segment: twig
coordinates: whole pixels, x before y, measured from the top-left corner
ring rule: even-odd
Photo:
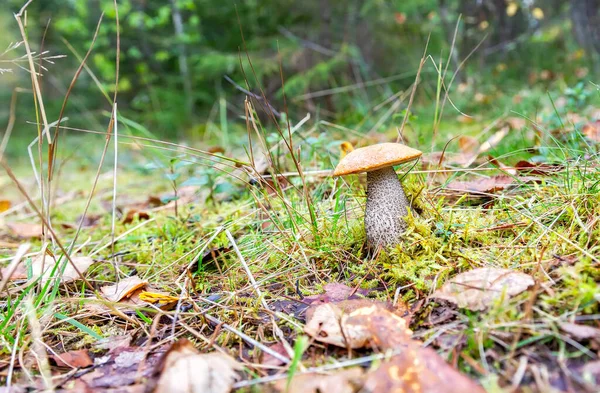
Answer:
[[[206,313],[202,313],[203,316],[211,322],[221,326],[224,329],[238,336],[248,343],[279,360],[287,364],[291,362],[290,360],[257,341],[253,339],[249,336],[227,324],[222,322],[218,319]]]
[[[313,373],[320,373],[337,369],[359,365],[371,362],[375,360],[387,359],[398,355],[402,353],[405,349],[397,349],[389,353],[381,353],[358,358],[345,361],[334,364],[330,364],[319,367],[314,367],[308,368],[304,371],[296,371],[294,375],[299,375]],[[237,382],[231,386],[235,389],[271,382],[288,378],[288,373],[275,375],[255,379]]]

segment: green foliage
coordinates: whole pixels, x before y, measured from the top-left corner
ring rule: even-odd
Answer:
[[[574,105],[582,105],[586,100],[573,70],[585,64],[585,58],[575,56],[568,24],[568,8],[554,7],[552,1],[516,2],[516,12],[507,17],[507,8],[495,10],[486,2],[474,4],[466,0],[433,1],[310,1],[299,4],[291,0],[220,2],[213,0],[119,1],[120,45],[119,85],[115,87],[116,67],[116,16],[113,0],[73,1],[48,0],[29,4],[27,17],[40,23],[29,23],[28,32],[34,51],[38,47],[46,20],[52,19],[43,44],[52,53],[68,54],[49,72],[66,86],[79,62],[63,42],[73,46],[80,56],[90,47],[98,17],[105,15],[88,65],[108,93],[119,90],[121,111],[129,118],[144,125],[158,136],[194,135],[199,123],[212,121],[211,113],[220,100],[226,100],[226,116],[233,118],[239,114],[245,94],[223,78],[228,75],[239,87],[260,94],[260,87],[276,108],[281,109],[284,89],[289,102],[288,110],[304,112],[303,103],[324,108],[341,122],[350,126],[363,121],[365,128],[373,127],[368,102],[379,102],[397,91],[409,87],[429,36],[429,54],[445,67],[455,26],[460,16],[449,79],[460,61],[487,35],[486,40],[461,72],[458,79],[504,81],[495,87],[500,92],[523,83],[531,70],[546,69],[564,76],[574,87],[570,95]],[[108,105],[100,93],[90,94],[97,87],[84,72],[71,94],[82,117],[70,113],[72,126],[89,126],[91,116],[101,125],[106,121],[96,115]],[[370,88],[350,89],[348,93],[294,100],[306,93],[404,73],[408,73],[388,83]],[[430,99],[437,82],[431,61],[427,63],[422,73],[426,96],[417,95],[416,99]],[[472,110],[476,104],[471,98],[455,97],[456,104],[463,110]],[[50,118],[56,117],[62,100],[53,100],[47,104]],[[9,9],[16,11],[22,6],[22,0],[8,0]],[[0,21],[4,30],[15,31],[11,18]],[[543,9],[544,19],[535,19],[535,8]],[[29,77],[23,73],[22,82],[26,86]],[[285,78],[285,90],[280,81]],[[546,20],[554,22],[545,27]]]

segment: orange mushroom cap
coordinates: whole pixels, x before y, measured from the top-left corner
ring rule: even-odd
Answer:
[[[418,150],[399,143],[382,143],[356,149],[347,154],[339,163],[333,172],[333,176],[340,176],[365,172],[373,171],[387,167],[396,165],[414,160],[421,156],[422,152]]]

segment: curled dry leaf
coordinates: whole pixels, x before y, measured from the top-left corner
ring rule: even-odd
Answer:
[[[61,367],[84,368],[93,365],[93,361],[90,357],[87,350],[74,350],[76,351],[71,351],[60,354],[54,355],[51,357],[55,362],[57,366]]]
[[[148,285],[148,281],[140,279],[138,276],[133,276],[120,280],[117,284],[105,286],[101,288],[101,292],[107,300],[114,302],[118,302],[126,298],[130,298],[135,291],[145,287]]]
[[[182,339],[172,345],[165,355],[160,377],[154,393],[226,393],[230,391],[233,383],[238,377],[238,372],[242,366],[232,358],[220,353],[200,354],[188,340]]]
[[[353,393],[359,391],[363,383],[363,369],[356,367],[340,371],[333,374],[326,375],[314,373],[295,375],[288,385],[288,380],[279,380],[275,385],[275,389],[280,392],[293,393]]]
[[[319,341],[346,348],[361,348],[370,344],[382,348],[393,348],[409,341],[412,334],[405,320],[394,314],[380,304],[361,299],[357,301],[346,301],[346,306],[351,307],[355,303],[360,303],[361,307],[348,312],[343,309],[344,305],[330,303],[318,305],[311,312],[307,312],[307,322],[304,328],[305,332]]]
[[[42,238],[42,224],[24,223],[19,223],[7,223],[7,227],[10,229],[13,234],[19,237],[24,239],[35,238]]]
[[[505,297],[511,297],[519,294],[534,284],[533,278],[527,274],[507,269],[493,268],[478,268],[458,275],[446,283],[431,296],[434,298],[446,300],[458,305],[461,308],[466,308],[475,311],[484,310],[493,303]]]
[[[485,393],[484,389],[449,365],[432,349],[411,345],[404,351],[390,360],[384,362],[374,371],[368,374],[363,390],[373,393],[399,392],[408,393],[436,393],[440,392],[449,393]]]

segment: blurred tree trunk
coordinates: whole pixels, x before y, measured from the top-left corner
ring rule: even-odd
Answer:
[[[600,0],[572,0],[571,5],[571,17],[573,28],[573,33],[577,41],[584,49],[588,55],[592,56],[595,50],[600,55],[600,17],[599,13],[600,5]]]

